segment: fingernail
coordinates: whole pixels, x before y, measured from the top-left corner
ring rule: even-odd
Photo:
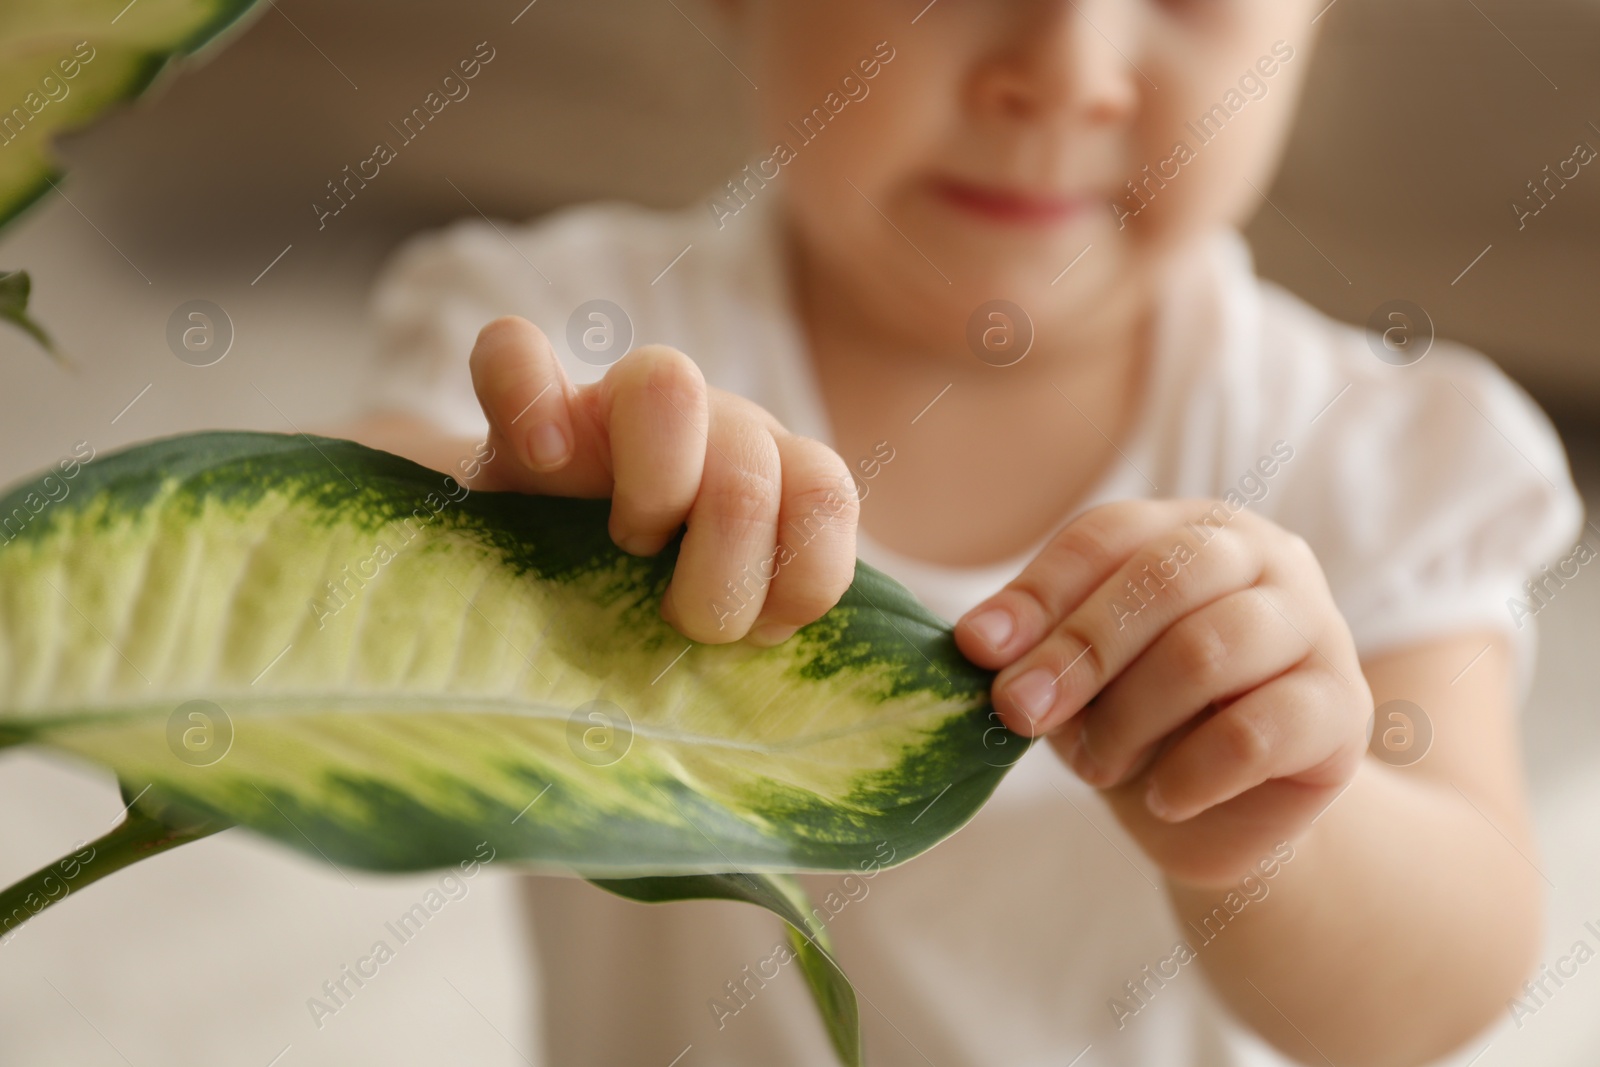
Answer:
[[[1012,614],[1001,607],[985,609],[967,620],[967,625],[979,638],[993,650],[1000,652],[1016,631]]]
[[[758,623],[747,635],[747,641],[762,647],[769,647],[782,643],[797,632],[797,627],[775,622]]]
[[[1167,805],[1161,796],[1156,782],[1152,780],[1147,789],[1145,800],[1146,805],[1151,814],[1163,821],[1172,821],[1172,811]]]
[[[566,435],[558,424],[553,422],[541,422],[535,426],[530,436],[529,443],[532,466],[537,469],[549,469],[560,465],[568,458],[570,446]]]
[[[1043,720],[1055,703],[1056,691],[1054,676],[1046,669],[1037,668],[1023,674],[1008,684],[1006,691],[1011,702],[1028,716],[1031,722],[1036,726]]]
[[[644,556],[653,555],[656,548],[655,538],[642,534],[630,534],[616,540],[618,547],[628,554],[636,556]]]

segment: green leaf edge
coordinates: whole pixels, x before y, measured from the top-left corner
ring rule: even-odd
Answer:
[[[5,201],[0,203],[0,232],[4,230],[57,187],[65,172],[57,160],[54,143],[60,136],[84,129],[103,118],[106,113],[144,94],[166,69],[182,59],[194,57],[236,23],[256,5],[257,0],[222,0],[214,16],[167,50],[147,53],[143,62],[135,63],[125,84],[96,113],[47,131],[46,166],[33,183],[13,190],[0,190]],[[39,323],[26,314],[26,296],[24,292],[23,307],[14,313],[0,315],[0,320],[22,330],[58,364],[69,367],[70,363]],[[22,273],[25,286],[28,278],[25,272],[0,273],[0,281],[11,274]]]
[[[620,897],[642,903],[665,903],[699,899],[718,899],[749,903],[767,909],[782,918],[788,927],[788,936],[832,1046],[844,1067],[863,1067],[858,1006],[853,986],[836,960],[825,930],[811,923],[809,898],[796,880],[784,875],[734,873],[631,879],[588,879],[593,885]],[[72,894],[118,871],[166,851],[230,828],[228,824],[205,820],[165,822],[139,808],[137,795],[129,804],[121,820],[107,833],[0,890],[0,947],[12,939],[23,924]]]
[[[85,128],[104,117],[107,112],[142,95],[168,67],[180,60],[197,55],[256,6],[257,0],[221,0],[214,16],[167,49],[147,53],[144,63],[136,64],[121,91],[106,102],[101,111],[78,122],[53,129],[49,135],[52,145],[56,138]],[[58,164],[45,171],[31,187],[24,187],[6,203],[0,204],[0,231],[11,224],[50,191],[65,174]]]
[[[854,988],[834,957],[825,930],[813,926],[809,916],[811,908],[803,887],[792,877],[776,874],[729,873],[687,876],[668,876],[633,879],[588,879],[592,884],[616,895],[641,903],[664,903],[696,899],[717,899],[744,902],[763,907],[781,917],[788,926],[789,938],[835,1052],[846,1067],[863,1067],[859,1008]]]
[[[27,306],[31,292],[32,280],[27,271],[0,272],[0,319],[27,334],[56,362],[66,364],[66,359],[40,324],[28,314]]]

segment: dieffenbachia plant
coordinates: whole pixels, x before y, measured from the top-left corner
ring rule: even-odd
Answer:
[[[0,228],[54,188],[62,176],[54,155],[53,140],[59,134],[86,125],[113,104],[139,96],[173,60],[193,54],[250,9],[256,0],[12,0],[0,5]],[[26,313],[30,278],[22,271],[0,271],[0,320],[24,330],[53,355],[57,354],[47,335]]]
[[[949,629],[892,580],[863,564],[839,606],[778,647],[691,644],[658,616],[677,546],[649,559],[623,554],[607,535],[608,502],[480,492],[402,458],[337,439],[226,432],[173,437],[84,462],[67,460],[0,499],[0,744],[47,746],[111,769],[132,801],[127,822],[70,864],[89,880],[154,851],[227,826],[243,826],[332,863],[401,872],[452,865],[487,841],[498,857],[589,880],[639,901],[718,897],[762,904],[791,923],[796,951],[844,1063],[860,1062],[857,1005],[792,872],[862,871],[888,854],[902,863],[954,832],[971,817],[1026,747],[992,715],[989,675],[958,654]],[[0,893],[0,929],[62,895],[72,883],[59,863]]]

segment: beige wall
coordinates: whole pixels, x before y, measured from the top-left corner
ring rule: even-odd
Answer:
[[[1250,229],[1263,269],[1338,317],[1363,322],[1375,307],[1391,297],[1409,297],[1429,309],[1441,332],[1489,351],[1551,406],[1576,416],[1600,412],[1600,359],[1595,358],[1596,295],[1600,285],[1600,166],[1591,165],[1520,233],[1509,202],[1548,166],[1566,160],[1580,138],[1599,149],[1600,79],[1600,4],[1576,0],[1340,0],[1324,20],[1326,36],[1291,152],[1272,199],[1356,284],[1345,281],[1270,207]],[[1458,284],[1450,283],[1490,244],[1493,248]]]

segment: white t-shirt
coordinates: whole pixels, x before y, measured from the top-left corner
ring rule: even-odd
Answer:
[[[1516,642],[1520,693],[1526,695],[1534,652],[1533,619],[1518,626],[1508,605],[1528,578],[1571,553],[1583,513],[1557,437],[1541,411],[1484,357],[1441,341],[1419,364],[1397,367],[1377,359],[1364,333],[1329,319],[1255,275],[1245,242],[1230,230],[1198,242],[1173,266],[1160,303],[1153,365],[1124,454],[1080,506],[1138,497],[1255,497],[1249,506],[1310,542],[1363,655],[1468,628],[1500,628]],[[1228,1020],[1195,964],[1173,962],[1177,941],[1205,952],[1194,930],[1180,931],[1159,890],[1159,874],[1094,795],[1042,744],[1025,757],[970,826],[926,855],[853,888],[828,928],[859,994],[868,1061],[876,1067],[904,1065],[1260,1065],[1284,1062]],[[762,404],[792,431],[832,443],[830,427],[791,307],[779,241],[780,196],[772,188],[719,229],[703,206],[667,213],[612,202],[571,208],[524,227],[467,221],[412,240],[391,261],[374,298],[385,360],[375,402],[422,413],[466,435],[485,429],[465,365],[476,331],[493,316],[522,314],[547,332],[575,382],[595,381],[605,370],[573,355],[568,320],[586,302],[606,299],[626,310],[636,343],[665,342],[691,355],[709,383]],[[833,1063],[800,975],[788,967],[730,1017],[727,984],[772,954],[782,925],[759,909],[722,902],[643,906],[620,900],[573,879],[529,878],[528,897],[541,980],[544,1055],[549,1066],[640,1063],[691,1067]],[[951,621],[1015,576],[1039,546],[995,566],[952,568],[909,559],[861,537],[858,552]],[[838,877],[806,877],[818,898],[840,886]],[[1272,477],[1250,478],[1278,446]]]

